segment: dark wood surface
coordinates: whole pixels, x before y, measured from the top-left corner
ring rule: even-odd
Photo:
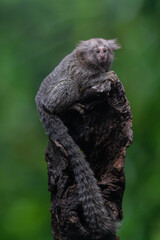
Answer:
[[[85,154],[86,158],[95,174],[98,184],[101,189],[106,203],[114,213],[116,218],[121,221],[123,217],[122,204],[123,195],[125,188],[125,179],[124,164],[126,152],[126,148],[132,143],[132,117],[129,103],[126,97],[124,88],[120,81],[116,77],[116,80],[101,86],[99,90],[88,89],[84,94],[83,100],[74,108],[72,108],[60,116],[63,121],[69,130],[69,133]],[[51,220],[52,232],[54,240],[68,239],[73,240],[83,239],[88,240],[94,239],[89,230],[84,217],[82,208],[80,203],[76,184],[71,165],[69,160],[67,157],[67,152],[60,143],[49,141],[46,151],[46,158],[48,170],[48,186],[51,193]],[[118,237],[100,236],[100,239],[119,239]]]

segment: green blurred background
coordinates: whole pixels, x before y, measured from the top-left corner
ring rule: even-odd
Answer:
[[[160,0],[154,0],[54,0],[50,1],[38,0],[0,0],[0,93],[1,99],[0,103],[1,115],[0,120],[1,132],[0,143],[1,147],[0,152],[1,161],[0,174],[0,240],[36,240],[52,239],[50,223],[50,195],[47,189],[47,168],[44,158],[44,151],[48,140],[39,121],[34,100],[37,91],[41,81],[59,62],[65,55],[72,51],[79,40],[84,40],[95,37],[101,37],[111,39],[116,37],[122,46],[121,50],[117,51],[113,67],[125,87],[127,96],[130,102],[133,115],[134,144],[128,149],[125,168],[127,181],[123,204],[124,218],[119,234],[122,240],[160,240],[160,127],[160,8]]]

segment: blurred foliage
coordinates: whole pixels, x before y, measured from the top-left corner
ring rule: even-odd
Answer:
[[[0,84],[1,134],[0,143],[1,147],[0,186],[1,197],[0,202],[0,239],[7,240],[52,239],[49,214],[50,200],[50,195],[47,190],[47,170],[44,158],[44,152],[47,140],[37,114],[34,99],[41,81],[58,63],[63,57],[71,51],[79,41],[95,37],[112,38],[117,38],[123,48],[117,52],[113,67],[125,87],[127,96],[130,102],[133,115],[134,144],[127,150],[126,165],[126,188],[123,205],[124,213],[124,219],[119,234],[123,240],[160,240],[160,234],[160,158],[160,126],[159,122],[160,114],[160,29],[160,0],[103,0],[99,1],[93,0],[70,0],[66,1],[56,0],[49,1],[35,0],[0,0]]]

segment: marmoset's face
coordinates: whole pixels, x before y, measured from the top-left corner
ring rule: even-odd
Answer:
[[[107,60],[108,50],[107,48],[103,46],[98,46],[100,47],[95,48],[95,52],[97,60],[99,64],[103,64],[106,63]]]

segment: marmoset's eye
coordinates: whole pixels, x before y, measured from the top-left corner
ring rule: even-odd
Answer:
[[[107,49],[104,49],[103,52],[107,52]]]
[[[97,48],[96,53],[100,53],[100,49],[99,51]]]

